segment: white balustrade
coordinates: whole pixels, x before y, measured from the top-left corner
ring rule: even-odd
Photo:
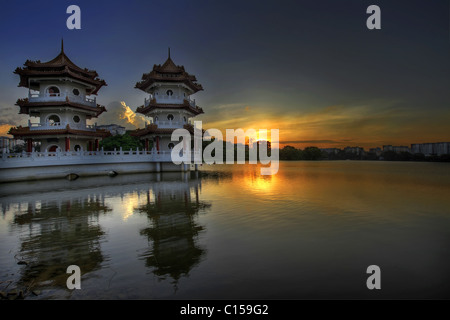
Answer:
[[[121,163],[150,162],[172,162],[171,151],[141,150],[122,150],[106,151],[102,150],[92,151],[63,151],[59,150],[55,152],[33,152],[11,153],[0,153],[0,166],[4,168],[34,167],[54,165],[69,165],[92,164]],[[191,162],[193,164],[195,152],[191,152]]]
[[[41,93],[43,94],[35,93],[29,93],[28,98],[29,102],[46,102],[61,101],[65,101],[67,97],[70,101],[93,107],[97,107],[96,101],[96,97],[92,98],[84,97],[80,95],[76,95],[68,93]]]
[[[153,96],[155,95],[150,95],[148,99],[146,97],[144,100],[144,107],[148,107],[151,101],[151,100],[156,99],[157,104],[158,103],[165,104],[183,104],[184,100],[187,100],[192,107],[196,107],[196,103],[194,98],[194,100],[192,100],[188,97],[179,95],[174,95],[170,96],[166,95],[161,95]]]
[[[168,121],[161,120],[157,120],[153,122],[159,127],[157,128],[182,128],[187,122],[178,121],[174,121],[166,120]]]
[[[36,130],[53,130],[62,129],[66,128],[67,124],[69,124],[70,128],[73,129],[89,131],[95,131],[97,126],[93,125],[88,125],[72,123],[64,122],[55,122],[49,123],[51,122],[43,123],[31,123],[29,119],[28,124],[28,125],[31,131]]]

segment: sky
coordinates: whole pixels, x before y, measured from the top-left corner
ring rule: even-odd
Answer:
[[[28,115],[18,115],[19,109],[14,103],[28,94],[27,89],[18,87],[19,77],[12,72],[27,60],[49,61],[59,54],[61,39],[64,38],[64,51],[72,61],[82,68],[94,69],[108,85],[99,91],[97,101],[109,110],[93,121],[100,124],[117,123],[131,128],[142,127],[145,118],[134,112],[147,95],[133,86],[156,64],[164,64],[170,47],[172,60],[195,76],[204,89],[192,96],[205,113],[194,119],[203,121],[203,128],[232,129],[279,129],[280,144],[303,148],[309,146],[342,148],[346,146],[377,147],[387,144],[408,146],[413,143],[450,141],[450,0],[320,0],[264,1],[242,0],[213,1],[209,0],[113,1],[18,1],[0,2],[0,135],[5,135],[11,126],[27,125]],[[74,4],[81,8],[81,30],[70,30],[66,27],[67,7]],[[369,30],[365,24],[369,16],[365,11],[373,3],[381,8],[381,30]]]

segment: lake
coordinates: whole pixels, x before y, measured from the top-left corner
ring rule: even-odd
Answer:
[[[261,176],[259,165],[203,165],[199,172],[121,175],[114,177],[80,178],[74,181],[56,180],[0,184],[0,291],[7,292],[14,288],[24,291],[27,299],[361,299],[450,298],[450,167],[449,163],[361,161],[282,161],[277,175]],[[81,272],[81,289],[69,290],[65,284],[69,276],[66,272],[69,265],[78,265]],[[380,267],[381,290],[368,290],[366,283],[370,264]]]

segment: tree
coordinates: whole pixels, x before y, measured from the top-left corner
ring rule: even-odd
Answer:
[[[102,148],[106,151],[113,151],[114,149],[118,150],[122,147],[122,150],[136,150],[137,148],[142,149],[144,148],[143,143],[137,137],[133,137],[127,133],[123,135],[117,135],[113,136],[103,139],[100,143],[100,148]]]
[[[317,160],[321,159],[322,155],[322,153],[320,149],[316,147],[308,147],[303,150],[303,158],[306,160]]]
[[[398,157],[397,153],[391,150],[381,153],[384,160],[389,161],[394,161],[398,160]]]
[[[279,156],[280,160],[303,160],[302,151],[291,146],[288,145],[279,151]]]

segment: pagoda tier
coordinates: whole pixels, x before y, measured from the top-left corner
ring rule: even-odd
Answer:
[[[106,111],[105,107],[96,103],[95,101],[81,101],[71,98],[76,101],[71,101],[68,96],[58,99],[42,101],[36,101],[32,98],[18,99],[16,105],[20,107],[19,114],[28,114],[31,116],[39,116],[42,110],[56,107],[60,109],[65,108],[70,108],[77,111],[80,111],[86,114],[86,119],[92,119],[93,117],[97,117],[102,113]]]
[[[98,78],[97,72],[93,70],[83,69],[74,64],[66,55],[62,43],[60,54],[50,61],[46,62],[27,60],[24,65],[24,68],[16,68],[14,73],[19,75],[20,77],[19,87],[25,87],[34,90],[39,90],[40,82],[35,80],[37,77],[41,81],[46,78],[51,79],[62,79],[66,78],[75,81],[80,82],[86,86],[86,95],[96,94],[101,87],[107,85],[105,81]]]
[[[143,74],[141,81],[136,83],[135,88],[148,92],[153,86],[157,84],[162,82],[171,83],[180,83],[185,85],[191,92],[192,94],[204,89],[201,84],[196,83],[197,79],[194,75],[191,75],[186,72],[183,66],[177,66],[172,60],[169,53],[169,57],[163,65],[154,65],[153,69],[150,73]]]
[[[130,135],[138,137],[142,137],[148,135],[171,135],[174,130],[173,128],[160,128],[155,124],[150,124],[145,127],[145,128],[141,129],[138,129],[130,133]],[[194,134],[194,128],[191,124],[187,124],[182,127],[187,130],[192,134]]]
[[[136,109],[136,113],[140,113],[145,115],[149,115],[152,111],[159,110],[157,111],[168,110],[185,110],[189,112],[193,115],[198,115],[204,113],[202,108],[195,106],[195,104],[188,100],[184,99],[182,104],[171,104],[157,103],[155,98],[148,101],[143,105]]]
[[[42,129],[30,127],[23,127],[21,126],[17,127],[13,127],[9,130],[8,134],[14,135],[14,137],[19,139],[38,136],[68,135],[83,136],[101,138],[105,138],[111,136],[110,132],[103,129],[98,129],[92,128],[87,130],[85,129],[72,129],[68,123],[66,127],[62,128],[58,126],[54,129],[47,129],[49,128]]]
[[[152,123],[147,125],[142,129],[138,129],[130,133],[131,137],[132,136],[138,137],[142,142],[143,140],[145,150],[150,150],[150,141],[152,142],[153,148],[157,151],[170,151],[174,147],[174,143],[171,140],[171,136],[175,128],[159,128],[158,125]],[[194,136],[194,127],[190,124],[185,124],[182,128],[186,129]]]
[[[53,129],[36,127],[21,127],[11,128],[8,134],[12,135],[17,139],[22,139],[26,141],[26,152],[33,152],[33,142],[39,142],[41,151],[55,152],[59,149],[63,151],[77,151],[81,150],[94,151],[99,149],[99,141],[104,138],[108,137],[112,134],[109,131],[97,129],[94,127],[81,129],[75,128],[71,128],[69,124],[64,127],[57,126]]]

